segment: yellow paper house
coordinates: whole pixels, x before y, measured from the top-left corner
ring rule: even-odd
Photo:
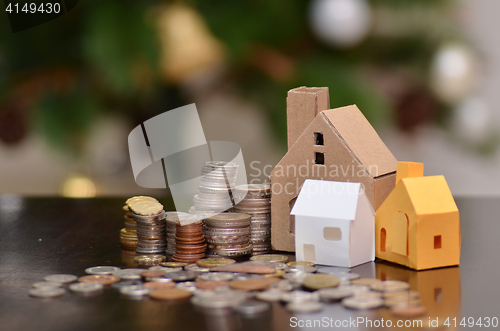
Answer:
[[[459,213],[444,176],[433,176],[423,177],[423,163],[399,162],[396,177],[396,186],[376,212],[375,225],[376,247],[376,257],[392,262],[404,265],[417,270],[428,269],[456,265],[460,263],[460,245],[461,247]]]

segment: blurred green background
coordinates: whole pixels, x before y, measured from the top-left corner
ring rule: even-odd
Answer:
[[[497,6],[494,1],[410,0],[246,0],[236,1],[208,0],[177,1],[85,0],[65,15],[43,25],[13,34],[5,14],[0,21],[0,192],[34,195],[61,194],[69,196],[155,194],[134,184],[128,158],[127,133],[143,121],[170,109],[196,101],[208,140],[231,140],[241,144],[247,164],[256,161],[255,168],[276,164],[286,151],[286,92],[298,86],[329,86],[331,108],[356,103],[399,159],[425,162],[429,174],[445,173],[455,194],[499,194],[499,188],[491,183],[499,163],[496,117],[488,89],[485,60],[499,62],[494,49],[481,48],[495,37],[484,36],[486,23],[499,25],[490,14]],[[249,173],[249,180],[265,180],[265,174]]]

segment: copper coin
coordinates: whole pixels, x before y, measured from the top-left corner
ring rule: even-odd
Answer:
[[[276,274],[276,269],[274,266],[262,264],[259,264],[251,262],[244,262],[246,263],[231,264],[212,268],[213,271],[221,271],[232,272],[245,273],[266,274]]]
[[[87,275],[89,276],[85,276],[78,278],[78,282],[89,283],[93,283],[102,284],[103,286],[107,286],[117,282],[120,281],[120,278],[112,275]]]
[[[192,293],[188,291],[183,290],[174,288],[169,288],[171,289],[160,289],[154,290],[149,294],[151,298],[159,300],[173,300],[175,301],[180,300],[184,300],[190,298],[192,295]]]
[[[195,282],[195,286],[199,289],[206,290],[212,290],[225,285],[229,283],[226,281],[211,281],[199,280]]]
[[[139,274],[145,278],[151,278],[162,277],[165,275],[165,271],[159,270],[147,270]]]
[[[231,281],[229,284],[230,287],[234,289],[247,291],[251,291],[264,290],[270,287],[271,282],[267,279],[249,279],[245,280],[241,280]]]
[[[164,282],[150,281],[152,282],[148,282],[144,283],[144,287],[149,288],[154,290],[159,289],[163,289],[174,288],[176,284],[176,283],[172,281],[168,282]]]

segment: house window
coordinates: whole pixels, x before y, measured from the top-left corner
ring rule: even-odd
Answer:
[[[315,244],[308,244],[304,243],[303,247],[304,255],[304,259],[307,261],[316,262]]]
[[[442,239],[441,235],[437,235],[439,236],[434,236],[434,249],[440,249],[442,246]]]
[[[325,240],[332,241],[340,241],[342,238],[342,233],[340,228],[336,227],[325,227],[323,230],[323,235]]]
[[[315,164],[324,165],[324,153],[315,152]]]
[[[324,141],[323,134],[318,132],[315,132],[314,135],[315,141],[315,145],[322,145],[320,146],[324,145]]]
[[[380,251],[382,252],[386,252],[386,238],[387,234],[386,233],[386,229],[384,228],[381,229],[380,240]]]
[[[442,288],[435,288],[434,291],[434,296],[435,302],[441,302],[442,300]]]

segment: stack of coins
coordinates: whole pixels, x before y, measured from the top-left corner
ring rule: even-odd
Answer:
[[[205,219],[204,230],[205,236],[208,246],[207,257],[228,257],[237,258],[249,255],[252,251],[252,245],[250,242],[250,215],[238,213],[221,213]]]
[[[130,207],[133,217],[137,224],[137,235],[138,239],[136,252],[142,254],[153,254],[164,253],[166,249],[166,230],[165,213],[162,206],[159,202],[151,201],[143,201],[132,204]]]
[[[167,241],[166,254],[171,256],[176,253],[176,243],[175,239],[176,233],[176,224],[180,217],[188,217],[193,215],[182,212],[166,212],[166,235]]]
[[[137,237],[137,226],[130,209],[130,206],[137,202],[146,201],[153,201],[158,202],[155,198],[144,196],[136,196],[128,199],[122,209],[125,211],[125,228],[120,229],[120,240],[124,249],[131,250],[136,250],[138,238]]]
[[[176,244],[176,253],[172,256],[172,261],[176,262],[195,263],[196,261],[205,257],[205,253],[207,246],[203,232],[203,224],[200,217],[195,220],[189,220],[179,219],[176,224],[176,234],[175,238]],[[182,225],[183,221],[186,221],[190,224]],[[195,216],[194,214],[189,216]]]
[[[230,189],[235,185],[238,167],[238,165],[232,162],[216,161],[209,161],[211,162],[206,162],[202,168],[202,175],[198,193],[194,196],[193,201],[194,206],[188,212],[206,217],[231,209],[233,206],[233,200]]]
[[[251,231],[250,238],[253,248],[252,255],[266,254],[272,251],[271,242],[271,214],[270,191],[270,184],[251,184],[237,186],[233,191],[235,199],[240,200],[240,201],[234,208],[235,212],[248,214],[251,215]]]

